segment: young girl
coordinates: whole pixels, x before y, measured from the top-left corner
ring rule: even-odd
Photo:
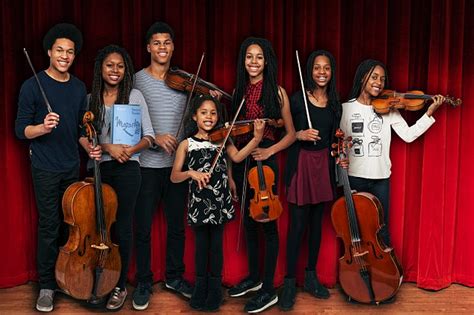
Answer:
[[[99,135],[98,139],[103,151],[100,166],[102,181],[112,186],[117,195],[118,203],[115,226],[115,237],[119,247],[122,267],[119,281],[110,296],[106,305],[108,310],[117,310],[122,307],[127,295],[126,282],[132,243],[132,225],[133,213],[141,179],[138,158],[135,154],[148,147],[153,143],[154,135],[148,112],[148,108],[142,95],[138,90],[132,89],[134,74],[133,64],[128,54],[123,48],[113,45],[109,45],[100,50],[95,60],[94,77],[89,102],[89,108],[94,113],[96,129]],[[139,104],[141,108],[142,131],[142,139],[134,146],[111,143],[111,117],[113,104]],[[81,142],[88,140],[82,137]],[[100,301],[89,301],[94,304]]]
[[[195,239],[196,284],[189,304],[195,310],[217,311],[222,301],[222,294],[221,287],[223,256],[222,242],[224,223],[232,219],[235,214],[228,182],[226,155],[234,162],[239,162],[246,158],[262,139],[265,123],[259,119],[255,120],[253,138],[239,151],[231,142],[227,142],[225,153],[219,154],[219,143],[211,143],[208,136],[222,116],[219,101],[211,96],[203,95],[194,97],[187,120],[188,135],[194,135],[181,142],[176,152],[176,156],[171,174],[171,182],[178,183],[189,179],[188,223],[194,228]],[[211,166],[216,158],[218,159],[212,173],[210,173]],[[210,257],[210,271],[208,277],[208,257]]]
[[[381,235],[386,245],[390,246],[390,239],[388,231],[389,213],[389,182],[391,171],[390,151],[391,133],[391,128],[406,142],[412,142],[425,132],[435,121],[432,115],[444,101],[444,97],[440,95],[433,96],[433,102],[428,108],[426,112],[413,126],[409,127],[397,109],[394,109],[387,114],[381,115],[376,113],[371,105],[372,100],[377,97],[388,84],[388,78],[385,65],[379,61],[369,59],[362,62],[358,67],[354,78],[352,90],[349,95],[349,101],[343,104],[343,114],[341,120],[341,128],[347,136],[352,136],[353,146],[349,155],[350,166],[348,171],[351,188],[355,190],[369,192],[376,196],[381,202],[384,212],[384,226],[381,231]]]
[[[322,50],[311,52],[306,67],[306,95],[309,114],[313,129],[309,127],[302,91],[295,93],[291,99],[291,112],[295,125],[297,141],[289,149],[286,169],[287,199],[289,206],[290,223],[287,244],[287,272],[284,282],[284,289],[281,296],[280,307],[284,310],[290,310],[295,303],[296,289],[295,283],[296,267],[300,244],[305,229],[309,224],[308,247],[308,260],[305,274],[304,289],[317,298],[329,298],[329,291],[319,283],[315,271],[321,239],[321,223],[324,209],[326,203],[333,200],[335,195],[335,170],[334,159],[330,155],[330,147],[333,142],[336,129],[338,128],[342,110],[336,89],[336,78],[335,59],[329,52]]]
[[[288,97],[284,89],[277,85],[277,59],[270,43],[267,39],[249,37],[243,42],[240,49],[237,67],[237,81],[233,101],[233,107],[234,113],[241,99],[245,97],[245,104],[238,119],[270,118],[276,120],[282,119],[286,134],[279,140],[275,126],[266,126],[262,142],[252,153],[252,158],[248,169],[256,165],[256,161],[261,161],[265,165],[271,167],[275,174],[275,179],[278,180],[278,168],[275,154],[291,145],[295,139],[295,131],[293,126]],[[276,220],[265,223],[261,223],[254,220],[249,216],[249,202],[251,195],[246,198],[244,221],[246,235],[249,271],[249,276],[229,290],[229,296],[236,297],[244,295],[250,291],[259,291],[245,306],[244,311],[255,313],[262,311],[278,302],[278,297],[273,286],[273,279],[277,261],[279,242]],[[260,280],[258,259],[260,252],[258,246],[258,231],[260,227],[264,229],[265,243],[265,258],[263,284]],[[245,171],[245,163],[234,164],[233,174],[239,191],[242,192],[243,180],[247,175]],[[246,137],[237,138],[238,148],[247,142]],[[277,181],[273,188],[279,187]],[[246,192],[252,192],[248,186]]]

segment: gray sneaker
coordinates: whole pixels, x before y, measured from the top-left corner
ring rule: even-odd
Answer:
[[[54,294],[55,294],[54,290],[48,289],[41,289],[37,300],[36,307],[37,310],[43,312],[49,312],[53,310],[53,304]]]

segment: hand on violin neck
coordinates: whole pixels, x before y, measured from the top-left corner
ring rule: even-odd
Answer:
[[[433,102],[428,108],[426,113],[428,117],[431,117],[436,110],[444,103],[445,99],[445,97],[441,95],[436,95],[432,97]]]
[[[315,129],[308,129],[304,130],[301,130],[297,132],[296,133],[296,139],[300,141],[316,141],[321,140],[321,137],[319,135],[319,130]]]
[[[177,139],[172,135],[168,134],[156,134],[155,137],[155,143],[159,146],[165,150],[168,155],[172,155],[176,150],[178,145]]]
[[[220,101],[223,95],[220,91],[214,90],[209,90],[209,94],[213,97]]]
[[[254,122],[254,138],[259,142],[257,143],[261,142],[261,141],[263,137],[265,126],[265,121],[264,121],[260,119],[256,119]]]
[[[254,160],[258,161],[262,161],[266,160],[272,156],[273,154],[273,152],[269,149],[271,148],[255,148],[251,153]]]

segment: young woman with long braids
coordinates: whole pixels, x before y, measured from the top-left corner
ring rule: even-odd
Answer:
[[[307,116],[302,91],[296,92],[291,99],[291,111],[296,131],[297,140],[289,149],[286,169],[287,199],[289,206],[290,223],[287,244],[287,272],[284,282],[284,288],[280,302],[280,308],[284,310],[290,310],[295,303],[296,291],[296,266],[300,245],[305,229],[309,226],[308,245],[308,260],[305,272],[304,289],[317,298],[329,298],[329,291],[319,283],[315,270],[321,241],[321,224],[325,205],[335,198],[335,166],[334,159],[330,157],[330,148],[334,138],[335,132],[339,125],[342,109],[336,89],[336,70],[335,59],[329,52],[322,50],[311,52],[306,65],[306,76],[305,89],[309,114],[313,128],[309,128]]]
[[[425,114],[412,126],[408,125],[397,109],[393,109],[387,114],[381,115],[375,112],[371,104],[372,100],[377,97],[388,84],[388,77],[385,65],[377,60],[367,59],[358,66],[354,79],[352,88],[347,102],[342,105],[343,111],[341,122],[341,128],[347,136],[352,136],[353,146],[349,155],[350,166],[348,171],[351,188],[355,190],[372,193],[381,201],[385,224],[381,231],[381,236],[386,245],[391,245],[388,229],[389,215],[389,188],[391,171],[390,148],[392,128],[406,143],[412,142],[425,132],[435,121],[432,115],[444,101],[444,96],[437,95],[432,98],[433,102],[428,108]]]
[[[256,161],[261,161],[264,165],[268,165],[274,171],[276,180],[278,177],[278,168],[275,154],[291,145],[295,139],[295,134],[287,95],[284,89],[277,85],[277,59],[270,42],[266,39],[250,37],[241,44],[237,66],[237,80],[233,100],[233,112],[245,96],[245,104],[240,113],[239,119],[249,119],[268,118],[276,120],[282,119],[286,133],[279,139],[277,129],[269,124],[265,128],[262,142],[252,152],[252,158],[248,169],[256,165]],[[251,291],[259,291],[246,305],[244,310],[250,313],[258,313],[277,303],[278,299],[273,283],[279,247],[279,241],[276,220],[264,223],[257,222],[249,216],[249,195],[246,199],[244,219],[247,245],[249,273],[248,277],[232,288],[228,292],[231,297],[242,296]],[[265,258],[263,284],[260,280],[259,265],[258,228],[263,228],[265,240]],[[242,192],[243,180],[246,175],[244,163],[234,164],[233,175],[239,191]],[[250,136],[237,138],[237,147],[241,147],[249,141]],[[275,192],[278,182],[273,187]],[[248,194],[252,191],[247,187]]]
[[[119,281],[109,297],[106,308],[110,310],[117,310],[122,307],[127,295],[126,282],[132,245],[132,226],[134,209],[140,186],[141,176],[137,153],[151,146],[154,140],[154,133],[149,116],[147,105],[140,91],[133,89],[134,70],[132,62],[127,52],[123,48],[113,45],[109,45],[100,50],[95,60],[93,84],[89,100],[89,109],[94,113],[96,129],[98,133],[98,140],[102,147],[103,153],[100,162],[100,169],[103,182],[111,185],[117,194],[118,204],[115,226],[115,239],[119,246],[122,267]],[[141,109],[142,139],[135,145],[111,144],[111,124],[112,108],[114,104],[139,104]],[[81,142],[87,140],[82,137]],[[93,303],[100,301],[89,301]]]

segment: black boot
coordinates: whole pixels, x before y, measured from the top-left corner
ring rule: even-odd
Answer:
[[[205,310],[211,312],[218,311],[220,306],[222,303],[223,299],[221,281],[222,281],[222,277],[217,277],[209,276],[208,279],[208,293],[207,298],[205,302]]]
[[[196,277],[196,281],[194,289],[191,297],[189,303],[190,307],[196,310],[200,311],[205,309],[206,303],[206,299],[208,291],[208,282],[207,277]]]
[[[285,278],[284,281],[284,286],[280,302],[280,308],[284,311],[288,311],[292,309],[295,303],[296,291],[296,283],[295,278]]]
[[[318,298],[325,299],[329,298],[330,294],[327,288],[326,288],[320,284],[318,280],[314,270],[310,271],[309,270],[305,270],[304,290],[308,292],[314,296]]]

